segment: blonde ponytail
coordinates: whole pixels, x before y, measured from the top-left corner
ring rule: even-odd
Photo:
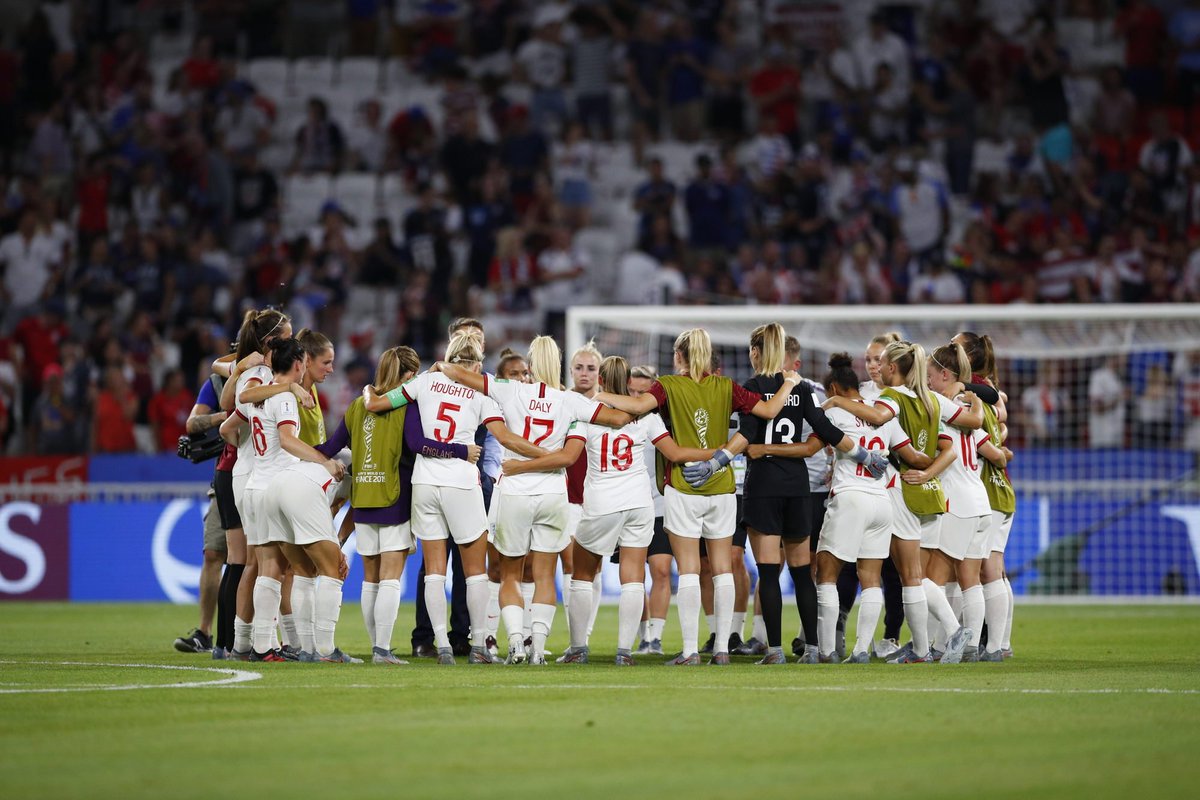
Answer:
[[[679,353],[682,359],[687,366],[688,374],[694,381],[698,382],[711,371],[712,361],[712,347],[710,337],[704,329],[696,328],[684,332],[677,337],[674,344],[675,351]]]
[[[750,346],[759,350],[759,362],[757,374],[771,376],[783,371],[786,357],[786,336],[783,328],[777,321],[756,327],[751,334]]]
[[[472,363],[481,363],[483,359],[483,351],[481,338],[478,330],[471,328],[461,330],[453,335],[448,343],[445,354],[445,360],[453,364]]]
[[[541,382],[554,389],[562,390],[561,375],[562,369],[560,348],[551,336],[538,336],[531,342],[528,354],[528,364],[534,380]]]
[[[621,356],[609,356],[602,361],[599,368],[599,379],[605,391],[617,395],[628,395],[628,388],[630,373],[628,362]]]
[[[380,357],[376,371],[374,385],[377,394],[383,395],[401,385],[405,375],[414,373],[420,369],[420,363],[418,355],[411,347],[403,346],[398,346],[385,351]]]
[[[928,386],[926,352],[920,344],[905,342],[893,342],[885,348],[884,357],[897,368],[904,377],[904,384],[923,403],[931,418],[938,417],[938,408]]]
[[[955,375],[956,380],[965,383],[969,383],[972,376],[972,370],[970,360],[962,346],[956,343],[950,343],[939,347],[932,353],[932,359],[936,366]]]

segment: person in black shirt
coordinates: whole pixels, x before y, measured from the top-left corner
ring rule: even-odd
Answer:
[[[828,444],[847,451],[855,444],[842,442],[846,437],[814,402],[811,391],[794,391],[775,420],[763,421],[742,414],[739,434],[747,443],[748,466],[744,490],[744,518],[759,573],[759,598],[768,640],[767,654],[759,664],[786,664],[781,643],[782,596],[779,584],[781,564],[781,541],[802,542],[812,534],[812,492],[806,460]],[[768,399],[783,387],[782,371],[786,357],[784,331],[776,322],[756,328],[750,336],[750,359],[756,373],[744,386]],[[793,574],[807,645],[800,663],[816,663],[817,625],[816,591],[807,567],[803,575]],[[806,421],[815,435],[804,441],[799,440]]]

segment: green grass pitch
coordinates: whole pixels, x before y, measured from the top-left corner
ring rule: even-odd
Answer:
[[[11,604],[0,606],[0,782],[3,797],[161,798],[274,796],[274,792],[332,797],[809,797],[1194,797],[1200,748],[1200,608],[1193,606],[1017,607],[1014,659],[1003,664],[756,667],[745,658],[729,668],[669,669],[644,656],[632,670],[613,667],[616,607],[603,608],[594,638],[598,652],[588,666],[438,668],[427,661],[404,667],[224,663],[173,652],[169,642],[194,620],[194,610],[166,605]],[[357,656],[369,651],[357,606],[344,605],[338,642]],[[222,667],[262,675],[259,679],[205,687],[166,686],[229,680]],[[550,647],[560,652],[565,644],[561,611]],[[411,607],[404,607],[396,641],[406,643]],[[667,646],[678,641],[677,625],[670,620]],[[202,668],[164,671],[145,664]]]

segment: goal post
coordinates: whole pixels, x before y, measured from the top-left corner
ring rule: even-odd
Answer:
[[[893,330],[931,350],[965,329],[990,336],[996,350],[1000,388],[1008,395],[1010,446],[1016,453],[1009,472],[1019,497],[1006,562],[1016,592],[1026,599],[1200,601],[1200,305],[946,306],[671,306],[580,306],[567,311],[567,354],[592,338],[602,353],[622,355],[633,364],[652,364],[661,373],[671,371],[674,338],[684,330],[700,326],[708,331],[725,374],[741,383],[751,375],[748,348],[750,331],[764,322],[778,321],[801,342],[801,373],[820,382],[831,353],[848,351],[862,380],[867,379],[862,356],[871,337]]]

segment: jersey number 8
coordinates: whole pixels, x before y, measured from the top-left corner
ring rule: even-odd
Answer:
[[[626,471],[633,465],[633,441],[631,437],[625,434],[620,434],[614,437],[605,432],[601,440],[600,466],[601,472],[607,472],[610,466],[617,471]]]

